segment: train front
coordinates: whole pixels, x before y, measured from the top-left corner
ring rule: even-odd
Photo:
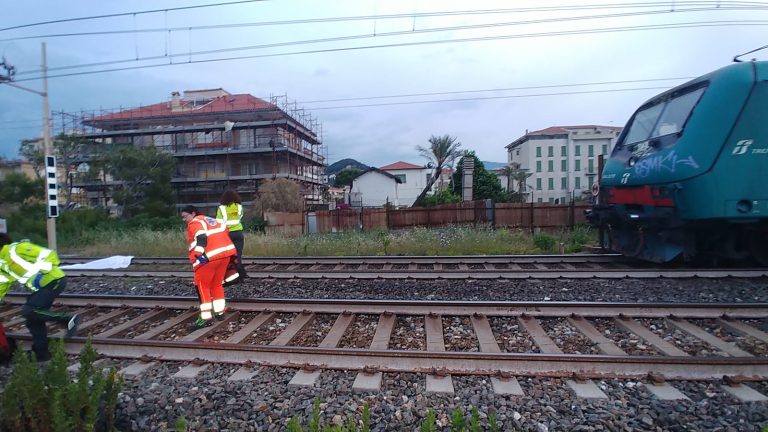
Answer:
[[[633,115],[624,129],[602,171],[598,204],[587,212],[588,221],[600,229],[602,245],[607,249],[640,259],[659,263],[668,262],[680,257],[691,259],[717,249],[721,255],[736,257],[744,250],[745,235],[744,224],[757,216],[740,212],[737,204],[751,194],[747,189],[756,187],[753,165],[738,165],[749,161],[745,158],[734,160],[744,142],[754,136],[755,123],[749,114],[750,103],[754,105],[756,84],[760,81],[755,64],[741,63],[725,67],[661,94],[642,105]],[[765,159],[753,163],[763,164],[762,175],[764,179]],[[768,210],[763,208],[762,218],[768,216]],[[758,124],[764,129],[764,119]]]

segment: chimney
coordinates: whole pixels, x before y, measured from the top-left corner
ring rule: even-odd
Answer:
[[[181,103],[180,93],[177,91],[175,91],[171,93],[171,111],[174,112],[180,111],[182,110]]]

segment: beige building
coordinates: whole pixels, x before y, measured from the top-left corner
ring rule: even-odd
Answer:
[[[589,195],[593,183],[597,181],[598,155],[609,156],[622,128],[609,126],[581,125],[578,126],[554,126],[541,130],[529,132],[506,146],[508,157],[508,164],[518,163],[521,168],[531,175],[523,192],[528,195],[527,202],[566,203],[573,198],[578,199]],[[517,190],[517,185],[513,185],[513,189]]]

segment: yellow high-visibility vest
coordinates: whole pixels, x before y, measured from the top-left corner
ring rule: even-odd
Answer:
[[[241,222],[243,215],[243,208],[241,204],[237,203],[232,203],[228,205],[219,205],[217,212],[217,219],[223,220],[230,232],[237,231],[242,231],[243,227]]]

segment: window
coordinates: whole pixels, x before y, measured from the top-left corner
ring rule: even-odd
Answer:
[[[594,157],[594,147],[593,145],[589,145],[588,148],[588,157]]]
[[[549,146],[548,149],[548,157],[553,157],[554,155],[554,153],[553,146]]]
[[[542,179],[538,178],[536,180],[536,189],[538,190],[542,190]]]
[[[578,160],[575,160],[574,163],[574,171],[579,171],[581,170],[580,163],[582,161]]]
[[[518,150],[520,149],[516,150],[516,156],[519,156],[520,154],[520,150]]]
[[[549,178],[548,181],[548,190],[554,190],[554,180],[553,178]]]
[[[588,162],[588,173],[593,173],[594,171],[594,159],[589,159]]]
[[[580,145],[576,145],[575,148],[575,156],[581,156],[580,147]]]
[[[554,170],[554,161],[550,160],[549,162],[548,160],[548,172],[553,172]]]
[[[561,146],[561,156],[565,157],[566,155],[567,157],[567,147],[565,146]]]
[[[567,178],[566,177],[562,177],[561,180],[561,189],[563,190],[567,190],[568,188],[567,182]]]
[[[425,176],[425,186],[429,183],[432,177],[432,174],[428,173]],[[436,181],[435,183],[437,183]]]
[[[541,157],[541,147],[536,147],[536,157]]]
[[[540,161],[536,161],[536,172],[542,172],[542,162]]]
[[[553,204],[554,202],[554,198],[551,198],[551,196],[548,200],[549,204]]]
[[[600,154],[607,155],[608,153],[608,146],[609,145],[606,144],[602,145],[602,153]]]
[[[395,174],[394,177],[398,179],[402,184],[406,183],[406,175],[404,174]]]
[[[216,172],[216,166],[215,162],[198,162],[197,167],[198,177],[204,178],[211,177],[215,177],[217,173]]]
[[[543,199],[542,198],[538,198],[537,201],[538,203],[542,203],[543,201]]]
[[[680,94],[669,99],[663,99],[636,112],[631,121],[621,145],[632,144],[667,135],[679,134],[683,128],[706,88],[700,87],[686,93]]]
[[[562,161],[561,159],[561,171],[563,172],[567,171],[567,160],[563,159]]]
[[[576,190],[580,190],[581,188],[581,181],[580,177],[576,177],[575,180],[575,188]]]

